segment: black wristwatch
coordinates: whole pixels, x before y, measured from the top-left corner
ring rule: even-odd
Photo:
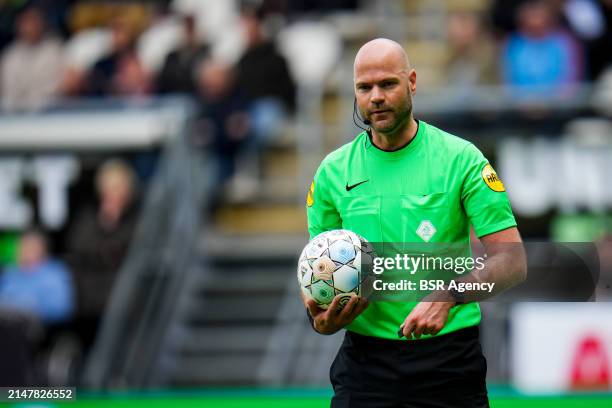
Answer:
[[[324,335],[329,335],[325,333],[322,333],[316,329],[314,319],[309,312],[308,308],[307,310],[306,308],[306,313],[309,320],[310,324],[312,328],[316,333]]]
[[[455,301],[456,305],[460,305],[465,304],[465,292],[461,292],[454,288],[453,288],[448,290],[448,291],[450,295],[453,299]]]

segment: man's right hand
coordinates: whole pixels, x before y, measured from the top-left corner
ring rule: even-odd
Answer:
[[[339,303],[342,297],[337,295],[327,309],[321,309],[313,299],[303,299],[314,322],[314,327],[316,331],[322,334],[333,334],[349,324],[368,307],[369,303],[364,297],[360,297],[356,295],[352,295],[350,300],[341,309]]]

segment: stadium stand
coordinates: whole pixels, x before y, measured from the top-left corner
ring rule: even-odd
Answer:
[[[228,386],[269,387],[327,387],[329,366],[342,337],[317,336],[306,321],[295,283],[294,264],[307,238],[304,201],[313,173],[323,156],[358,133],[353,120],[352,60],[358,47],[368,39],[386,35],[404,44],[420,77],[415,104],[417,117],[473,141],[489,157],[504,178],[523,236],[528,239],[595,242],[609,262],[612,200],[609,183],[612,143],[611,1],[497,1],[493,0],[295,1],[115,1],[66,1],[50,12],[41,1],[12,1],[0,9],[0,173],[0,275],[15,263],[19,235],[36,224],[48,235],[53,250],[69,265],[78,298],[73,318],[51,329],[1,311],[0,358],[9,362],[0,369],[0,385],[73,384],[95,390],[175,389]],[[539,79],[550,79],[550,71],[525,80],[522,52],[533,45],[517,17],[524,3],[539,9],[573,52],[566,53],[570,80],[553,84],[559,92],[535,92],[528,101],[517,97]],[[526,374],[513,365],[512,307],[491,302],[483,305],[482,343],[489,361],[490,383],[518,385]],[[137,200],[128,205],[124,196],[105,199],[95,175],[111,158],[116,171],[140,186]],[[542,392],[566,392],[569,386],[559,379]],[[105,222],[105,210],[114,213],[116,223]],[[609,296],[603,277],[598,296]],[[604,262],[601,276],[612,276],[609,264]],[[598,388],[609,392],[610,382]]]

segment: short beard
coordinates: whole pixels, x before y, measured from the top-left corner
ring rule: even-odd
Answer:
[[[396,117],[395,122],[390,126],[383,129],[377,129],[372,123],[372,128],[378,133],[384,135],[389,138],[394,139],[401,135],[400,129],[408,125],[412,112],[412,102],[409,97],[407,103],[404,109],[398,112],[394,112]]]

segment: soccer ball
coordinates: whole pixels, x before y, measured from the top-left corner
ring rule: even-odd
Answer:
[[[341,229],[324,232],[313,238],[304,248],[298,262],[297,274],[298,282],[303,293],[308,299],[313,299],[322,309],[327,309],[336,295],[341,295],[340,306],[341,308],[350,300],[352,293],[359,296],[363,295],[362,285],[368,274],[366,265],[371,264],[373,251],[371,246],[366,240],[350,230]]]

